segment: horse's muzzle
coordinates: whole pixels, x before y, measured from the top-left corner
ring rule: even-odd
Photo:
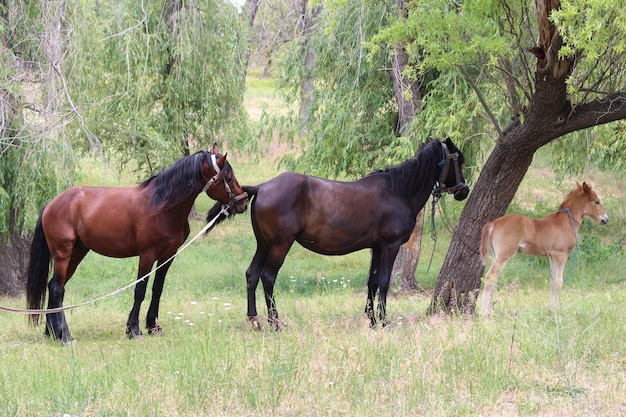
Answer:
[[[465,184],[465,186],[454,192],[454,196],[455,200],[460,201],[462,201],[466,199],[469,193],[469,188],[470,187]]]
[[[229,206],[234,209],[235,212],[239,214],[244,212],[247,210],[248,202],[248,195],[245,191],[243,193],[231,199]]]

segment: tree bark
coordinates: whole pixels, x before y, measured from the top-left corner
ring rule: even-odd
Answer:
[[[310,115],[314,97],[314,73],[315,51],[309,46],[314,28],[314,21],[321,10],[320,4],[309,10],[308,4],[308,0],[298,0],[299,23],[300,35],[302,39],[301,55],[304,63],[301,81],[301,92],[299,112],[299,119],[304,134],[305,132],[306,121]]]
[[[484,224],[503,215],[514,196],[532,161],[534,153],[541,147],[559,137],[578,130],[626,118],[626,94],[617,94],[605,99],[574,106],[569,102],[566,89],[566,81],[573,68],[574,60],[558,59],[558,50],[562,41],[558,32],[548,18],[550,11],[560,6],[556,0],[537,0],[537,13],[539,25],[539,46],[529,49],[537,59],[537,67],[535,73],[535,92],[524,115],[524,124],[515,121],[503,131],[503,141],[498,142],[483,168],[461,216],[439,275],[435,291],[431,302],[430,313],[458,311],[464,314],[474,314],[484,266],[480,264],[478,251],[481,231]]]
[[[422,241],[422,236],[425,214],[425,209],[421,209],[416,218],[416,225],[410,236],[408,241],[402,245],[394,262],[391,276],[392,282],[398,282],[401,291],[407,291],[419,289],[415,275],[421,251]]]
[[[244,75],[243,79],[245,80],[247,75],[247,71],[249,63],[251,52],[254,27],[256,17],[261,1],[262,0],[246,0],[246,7],[248,14],[248,18],[247,22],[249,34],[248,37],[249,41],[245,55],[244,70]]]
[[[398,44],[393,59],[393,70],[392,74],[394,91],[398,110],[398,121],[396,127],[396,136],[404,135],[407,127],[421,110],[420,80],[408,79],[403,76],[403,71],[409,63],[409,57],[403,45]],[[420,256],[424,218],[424,208],[416,216],[416,225],[408,241],[402,245],[394,263],[391,275],[392,281],[398,279],[401,291],[413,290],[418,288],[415,275]],[[408,12],[406,7],[405,0],[398,0],[399,14],[405,20],[408,16]]]
[[[9,244],[2,241],[0,243],[0,296],[5,296],[16,297],[22,295],[25,289],[27,265],[29,258],[29,252],[31,239],[30,235],[25,237],[15,230],[15,215],[12,215],[12,220],[10,226]]]

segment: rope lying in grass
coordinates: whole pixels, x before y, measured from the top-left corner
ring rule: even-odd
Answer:
[[[213,226],[213,225],[221,215],[228,215],[228,205],[223,205],[221,211],[209,222],[204,226],[202,230],[168,259],[160,264],[153,270],[131,283],[108,294],[98,297],[94,299],[73,305],[49,309],[16,309],[8,307],[0,306],[0,311],[5,311],[10,313],[30,315],[38,314],[55,313],[73,309],[94,303],[113,296],[129,288],[146,279],[154,272],[171,261],[183,251],[200,236]]]

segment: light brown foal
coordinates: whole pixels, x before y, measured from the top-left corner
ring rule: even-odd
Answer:
[[[584,181],[566,197],[559,207],[558,211],[539,219],[531,218],[516,214],[506,215],[486,224],[482,230],[480,250],[481,264],[486,265],[489,255],[493,256],[493,261],[484,278],[485,285],[482,296],[482,314],[488,315],[493,312],[492,294],[499,275],[507,263],[517,252],[537,256],[548,257],[550,261],[550,309],[554,311],[558,308],[560,301],[560,292],[563,282],[563,273],[568,254],[576,247],[578,232],[584,216],[588,216],[602,225],[608,223],[608,216],[597,195]]]

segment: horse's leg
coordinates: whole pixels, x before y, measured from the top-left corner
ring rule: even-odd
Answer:
[[[376,323],[374,312],[374,301],[379,285],[379,277],[381,257],[381,253],[379,249],[373,249],[371,251],[371,261],[368,276],[368,293],[365,308],[365,313],[370,322],[370,326],[374,327]]]
[[[145,278],[138,282],[135,287],[134,298],[134,303],[128,318],[127,324],[126,333],[129,338],[142,338],[142,333],[139,326],[139,315],[141,304],[145,297],[149,276],[147,276],[151,271],[154,260],[145,258],[140,256],[138,275],[138,279],[145,276]]]
[[[158,262],[152,289],[152,299],[148,311],[146,321],[146,326],[150,335],[158,335],[162,334],[162,329],[158,322],[160,297],[161,297],[163,289],[165,277],[173,261],[173,259],[162,265],[161,261]]]
[[[252,325],[255,330],[261,330],[261,324],[259,323],[256,302],[256,291],[260,277],[261,271],[266,262],[268,254],[266,250],[257,245],[257,249],[250,265],[246,272],[247,290],[247,316]]]
[[[390,284],[390,279],[391,273],[395,259],[400,248],[393,246],[385,248],[381,251],[379,270],[379,275],[378,279],[379,283],[378,287],[379,287],[378,303],[377,310],[379,319],[383,326],[385,326],[389,323],[386,320],[386,300]]]
[[[567,259],[567,253],[559,253],[555,254],[551,254],[549,258],[550,260],[550,290],[551,290],[549,307],[552,312],[557,311],[560,305],[560,293],[563,282],[563,275],[564,269]]]
[[[268,315],[268,322],[270,326],[274,326],[276,331],[282,330],[283,324],[279,319],[273,294],[274,287],[277,275],[291,246],[291,242],[287,244],[277,245],[270,248],[269,255],[260,276],[263,285]]]
[[[54,337],[54,339],[60,341],[65,344],[70,341],[69,331],[65,317],[64,312],[51,313],[47,313],[46,318],[46,326],[45,335]],[[64,289],[64,280],[56,271],[48,284],[48,289],[49,293],[47,309],[53,309],[63,307]],[[56,263],[55,261],[55,271],[56,269]]]
[[[62,245],[56,246],[54,252],[55,256],[53,277],[48,284],[49,295],[48,300],[48,309],[63,308],[63,302],[66,282],[71,278],[81,260],[82,260],[89,250],[87,248],[75,246],[74,242],[68,242]],[[54,313],[48,313],[46,317],[46,329],[45,334],[49,336],[52,335],[55,339],[60,341],[65,344],[70,343],[71,338],[64,311]],[[72,253],[69,257],[58,255],[64,253]]]

